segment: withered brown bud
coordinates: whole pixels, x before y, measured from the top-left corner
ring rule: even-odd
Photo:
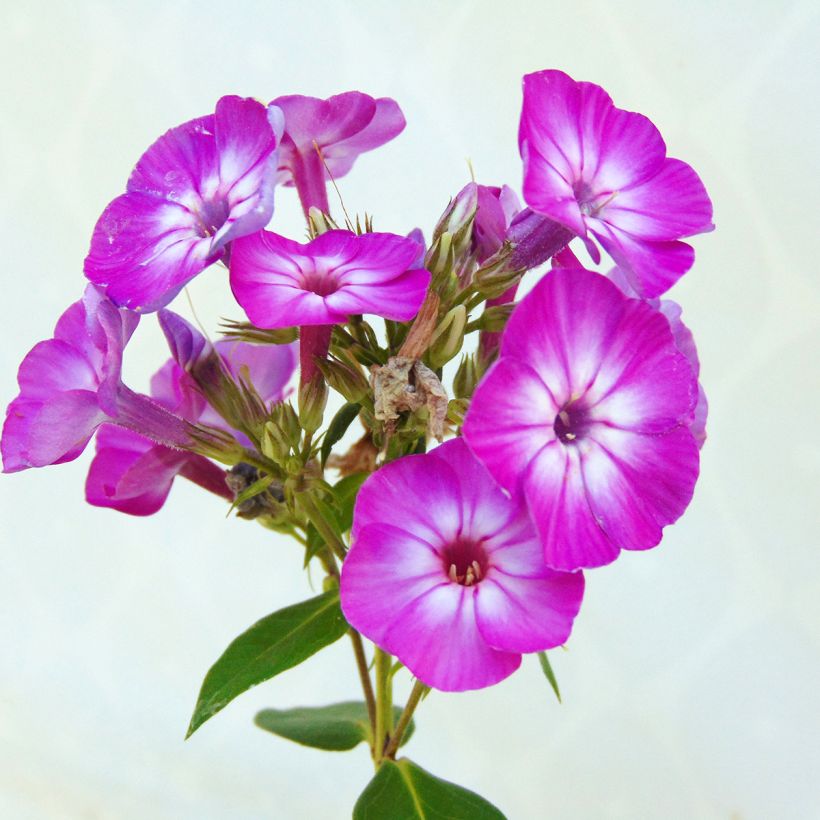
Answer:
[[[341,476],[345,476],[362,472],[372,473],[376,468],[378,449],[373,442],[371,434],[368,430],[364,436],[351,446],[349,450],[343,455],[331,454],[326,465],[332,469],[338,470]]]
[[[397,356],[389,359],[385,366],[371,366],[371,382],[374,393],[374,414],[376,419],[384,422],[387,430],[395,429],[400,413],[406,411],[415,412],[425,407],[428,412],[428,434],[440,441],[443,439],[448,400],[447,395],[436,374],[421,362],[412,358]]]
[[[437,325],[440,302],[439,297],[434,291],[429,290],[421,307],[398,353],[400,358],[419,359],[427,349]]]
[[[260,516],[278,512],[279,506],[285,500],[282,485],[274,480],[264,491],[240,503],[236,507],[239,517],[250,519]],[[226,475],[225,480],[228,487],[237,497],[260,478],[257,468],[249,464],[242,462],[232,467]]]

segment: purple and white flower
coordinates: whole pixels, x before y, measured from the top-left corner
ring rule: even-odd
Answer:
[[[583,597],[583,574],[552,571],[545,564],[537,535],[521,499],[507,497],[459,438],[441,445],[428,454],[408,456],[381,468],[363,484],[355,505],[351,548],[341,570],[341,604],[349,624],[403,662],[423,683],[441,690],[460,691],[491,686],[512,674],[521,663],[521,654],[549,649],[566,642]]]
[[[310,207],[316,207],[325,213],[329,210],[326,185],[331,176],[336,180],[348,173],[359,155],[379,147],[397,136],[405,127],[405,119],[397,103],[389,98],[374,98],[360,92],[352,91],[333,96],[325,100],[301,95],[290,95],[277,98],[271,103],[284,111],[285,127],[279,158],[278,183],[287,186],[296,186],[306,216]]]
[[[560,268],[549,273],[517,307],[506,326],[499,358],[476,389],[464,426],[465,440],[497,481],[509,491],[523,492],[543,545],[547,564],[560,570],[599,566],[612,562],[622,549],[646,549],[659,544],[663,528],[679,518],[691,499],[699,468],[698,447],[691,429],[698,395],[696,376],[688,359],[679,351],[667,319],[647,303],[626,297],[609,279],[581,268]]]
[[[226,484],[224,470],[198,454],[168,448],[130,430],[105,423],[96,435],[96,455],[90,467],[86,483],[86,500],[92,505],[112,508],[133,515],[151,515],[163,507],[176,476],[180,475],[214,493],[232,501],[233,497]],[[150,395],[157,402],[185,420],[225,430],[244,445],[251,446],[245,435],[229,426],[208,403],[186,370],[211,349],[204,337],[186,321],[166,309],[159,315],[174,355],[151,379]],[[261,346],[223,340],[212,346],[229,373],[236,376],[241,368],[265,403],[281,401],[295,366],[295,346]]]
[[[186,122],[164,134],[143,154],[127,182],[127,192],[110,202],[95,226],[85,266],[86,277],[104,289],[115,304],[137,311],[153,311],[169,303],[186,283],[225,254],[230,241],[263,228],[271,220],[277,163],[277,149],[282,127],[282,112],[274,106],[267,107],[252,99],[226,95],[217,102],[215,113]]]
[[[688,164],[666,156],[666,146],[656,127],[646,116],[616,108],[607,93],[594,83],[578,82],[558,70],[545,70],[524,76],[524,96],[519,132],[519,145],[524,165],[523,195],[526,202],[536,211],[561,224],[583,238],[596,264],[601,255],[587,234],[591,232],[624,272],[635,289],[644,297],[656,297],[670,288],[694,263],[694,250],[680,238],[712,230],[712,206],[701,180]]]

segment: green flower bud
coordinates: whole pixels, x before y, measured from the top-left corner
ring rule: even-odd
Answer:
[[[465,306],[461,304],[451,309],[444,317],[435,331],[431,340],[429,357],[431,365],[434,369],[442,366],[458,353],[463,343],[467,314]]]
[[[327,402],[328,390],[323,377],[312,379],[300,387],[299,394],[299,421],[304,431],[311,434],[318,430],[322,423],[324,410]]]
[[[465,399],[470,398],[478,381],[478,375],[474,356],[471,354],[463,356],[453,380],[453,387],[456,398]]]

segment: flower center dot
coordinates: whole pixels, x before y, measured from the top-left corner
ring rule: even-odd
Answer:
[[[589,424],[586,413],[583,408],[571,405],[567,405],[556,415],[553,426],[556,437],[564,444],[571,444],[577,441],[587,431]]]
[[[199,232],[201,237],[213,236],[225,222],[229,214],[229,209],[227,201],[221,198],[210,200],[203,200],[196,214],[199,225]]]
[[[464,586],[471,586],[477,584],[485,577],[488,567],[488,558],[484,547],[478,542],[467,539],[461,539],[447,546],[442,555],[444,572],[451,581]]]

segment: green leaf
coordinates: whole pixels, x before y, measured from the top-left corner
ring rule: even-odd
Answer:
[[[362,702],[344,702],[321,707],[306,707],[283,710],[266,709],[258,713],[255,718],[256,725],[265,730],[306,746],[331,751],[346,751],[352,749],[361,742],[371,743],[371,730],[366,704]],[[414,724],[411,720],[402,739],[402,745],[407,742],[414,729]],[[401,707],[394,706],[394,723],[398,721],[402,711]]]
[[[557,680],[547,656],[545,652],[542,651],[537,653],[542,670],[556,696],[559,703],[561,703],[561,696]]]
[[[353,820],[505,820],[504,815],[485,799],[473,792],[434,776],[404,757],[397,761],[385,760],[359,798],[353,809]]]
[[[333,494],[339,514],[338,518],[339,524],[344,533],[352,527],[354,505],[359,489],[369,474],[363,472],[349,475],[342,478],[333,486]]]
[[[332,448],[344,435],[349,427],[359,414],[361,408],[361,404],[348,402],[340,408],[331,421],[325,434],[321,449],[321,464],[324,466]]]
[[[338,640],[349,629],[339,606],[338,590],[332,590],[298,604],[287,607],[262,619],[234,640],[211,668],[204,679],[190,723],[186,738],[240,694],[257,685],[302,662],[324,647]]]
[[[318,554],[326,546],[324,541],[316,529],[313,524],[309,524],[306,531],[306,538],[307,542],[303,564],[303,568],[307,568],[310,560]]]
[[[229,510],[228,515],[234,509],[238,507],[245,502],[262,493],[274,482],[274,475],[267,475],[258,479],[236,495],[234,502]]]

